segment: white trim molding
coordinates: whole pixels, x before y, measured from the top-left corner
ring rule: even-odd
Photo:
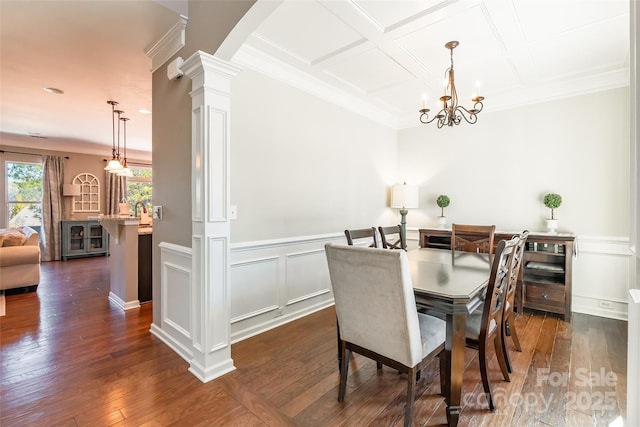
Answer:
[[[633,287],[631,281],[634,258],[629,238],[610,236],[578,236],[576,240],[577,254],[573,264],[572,311],[580,313],[623,320],[627,320],[628,314],[628,303],[627,294],[629,289]]]
[[[145,50],[145,55],[150,58],[152,63],[151,72],[152,73],[156,71],[185,45],[185,38],[186,26],[188,19],[186,16],[180,16],[179,20],[175,23],[173,27],[155,43]]]

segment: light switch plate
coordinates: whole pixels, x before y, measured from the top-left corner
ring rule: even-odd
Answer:
[[[162,206],[153,206],[152,213],[153,211],[153,219],[156,220],[162,220],[162,214],[163,209]]]
[[[231,205],[230,208],[230,219],[232,220],[236,220],[237,218],[237,206],[235,205]]]

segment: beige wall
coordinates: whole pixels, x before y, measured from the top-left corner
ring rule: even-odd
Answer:
[[[438,129],[434,126],[421,126],[399,132],[398,168],[421,187],[421,208],[410,215],[409,226],[436,225],[440,211],[435,202],[436,195],[444,193],[451,197],[451,205],[444,210],[449,222],[474,223],[492,223],[502,230],[544,230],[549,211],[540,201],[547,192],[558,192],[563,198],[562,206],[555,211],[560,224],[559,231],[571,231],[581,235],[629,237],[630,212],[629,117],[629,87],[617,89],[492,113],[482,113],[476,125],[460,125],[454,128]]]
[[[38,156],[15,154],[7,152],[0,155],[2,161],[0,166],[3,183],[3,193],[0,195],[6,200],[4,192],[5,161],[9,160],[33,162],[41,161],[41,155],[50,155],[67,156],[70,158],[64,160],[64,179],[63,183],[67,184],[72,183],[75,176],[81,173],[90,173],[96,176],[100,182],[100,212],[80,212],[74,213],[74,219],[80,220],[85,219],[89,216],[95,216],[105,212],[105,185],[104,156],[100,156],[85,154],[46,150],[25,147],[5,145],[0,145],[0,150],[37,154]],[[64,197],[64,205],[65,219],[69,219],[71,211],[71,197]],[[7,223],[6,214],[4,208],[0,214],[0,227],[4,227]],[[132,161],[138,161],[133,158]]]
[[[187,78],[171,81],[167,79],[165,65],[153,72],[152,87],[153,122],[152,127],[154,205],[163,205],[163,221],[154,221],[153,246],[153,288],[154,302],[160,305],[160,252],[158,246],[162,241],[191,247],[191,98],[189,94],[192,82]],[[198,50],[213,54],[237,22],[255,1],[199,1],[189,0],[189,19],[186,29],[186,45],[171,60],[178,56],[186,59]],[[160,310],[154,310],[154,322],[160,324]]]

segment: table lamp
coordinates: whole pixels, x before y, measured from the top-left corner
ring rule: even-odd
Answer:
[[[407,209],[419,207],[419,190],[417,186],[409,185],[408,186],[405,181],[403,184],[397,184],[392,187],[391,207],[400,209],[401,219],[401,226],[403,235],[406,242],[406,216],[408,212]]]
[[[63,184],[63,197],[73,197],[81,195],[81,184]],[[72,199],[71,205],[72,203],[70,214],[70,219],[74,219],[74,215],[75,209],[74,202]]]

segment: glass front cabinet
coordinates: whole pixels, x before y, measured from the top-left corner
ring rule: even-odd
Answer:
[[[104,255],[108,255],[108,232],[96,221],[61,221],[62,246],[62,259],[66,260],[70,258],[94,256]]]

